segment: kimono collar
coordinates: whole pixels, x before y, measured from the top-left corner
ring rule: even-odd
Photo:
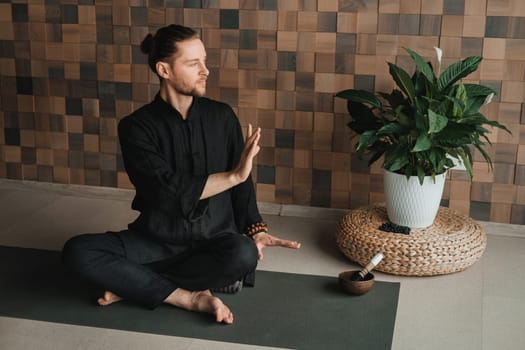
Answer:
[[[154,99],[154,100],[151,104],[154,110],[159,113],[169,118],[176,116],[177,120],[184,121],[180,112],[164,100],[162,98],[158,92]],[[186,121],[192,121],[198,119],[198,115],[199,115],[198,111],[199,97],[193,97],[192,103],[188,111],[188,115],[187,116]]]

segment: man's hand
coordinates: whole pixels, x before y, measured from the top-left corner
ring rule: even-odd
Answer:
[[[264,232],[253,235],[253,239],[257,247],[259,260],[263,260],[263,250],[264,248],[273,246],[290,248],[295,249],[300,249],[301,244],[295,241],[286,240],[275,237]]]
[[[239,162],[233,171],[233,173],[237,178],[239,183],[246,181],[250,174],[252,170],[253,164],[253,158],[256,156],[260,149],[260,147],[258,144],[261,134],[261,129],[257,128],[252,133],[252,125],[249,123],[244,148],[241,154]]]
[[[238,163],[236,167],[230,171],[226,172],[215,173],[208,176],[207,180],[202,193],[199,199],[205,199],[225,191],[247,180],[252,170],[253,164],[253,159],[259,151],[260,147],[258,144],[261,134],[260,128],[257,128],[253,133],[251,123],[248,128],[245,144]]]

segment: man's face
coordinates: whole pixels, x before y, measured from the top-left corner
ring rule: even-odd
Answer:
[[[202,41],[197,38],[181,41],[176,44],[178,49],[173,61],[170,65],[171,71],[170,77],[165,82],[179,94],[190,96],[204,96],[206,89],[206,82],[209,72],[205,64],[206,58],[206,52]]]

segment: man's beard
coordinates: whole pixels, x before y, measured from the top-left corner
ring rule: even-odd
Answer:
[[[194,97],[201,97],[205,95],[206,89],[205,84],[203,88],[198,88],[197,84],[190,88],[188,87],[181,86],[178,84],[173,84],[172,82],[172,88],[178,93],[182,95]]]

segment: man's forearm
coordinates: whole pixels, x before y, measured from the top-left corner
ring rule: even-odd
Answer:
[[[235,172],[232,171],[228,172],[222,172],[209,175],[200,198],[202,200],[213,196],[228,190],[242,182],[240,178]]]

